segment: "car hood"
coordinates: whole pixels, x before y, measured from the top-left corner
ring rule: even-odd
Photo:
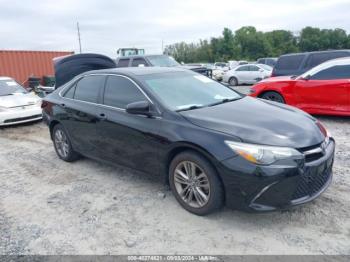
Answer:
[[[179,112],[182,116],[195,125],[227,134],[240,138],[243,142],[259,144],[300,148],[311,146],[321,143],[325,138],[318,127],[315,123],[315,119],[309,115],[299,110],[289,106],[268,101],[247,97],[231,102],[209,107],[193,110]]]
[[[33,94],[29,93],[25,94],[16,94],[5,96],[0,96],[0,107],[9,108],[33,105],[40,101],[40,98]]]
[[[194,71],[198,71],[207,70],[207,69],[206,67],[196,66],[185,65],[181,65],[177,67],[181,68],[186,69]]]

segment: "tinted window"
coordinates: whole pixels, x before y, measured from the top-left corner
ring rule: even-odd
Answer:
[[[142,58],[136,58],[134,59],[133,59],[132,63],[132,67],[137,67],[141,64],[145,66],[147,66],[147,65],[146,61]]]
[[[64,97],[73,99],[74,98],[75,88],[76,85],[74,85],[68,89],[64,95]]]
[[[129,65],[129,60],[131,59],[120,59],[118,62],[117,67],[128,67]]]
[[[142,93],[130,80],[124,77],[111,76],[107,79],[104,97],[104,104],[107,105],[120,108],[126,108],[127,104],[134,102],[147,100]]]
[[[236,71],[249,71],[249,66],[242,66],[238,68],[237,67]]]
[[[249,69],[250,67],[250,71],[259,71],[259,67],[255,66],[250,66]]]
[[[346,52],[329,52],[325,53],[319,53],[311,54],[307,62],[307,68],[312,68],[324,62],[329,60],[346,56],[350,56],[350,54]]]
[[[103,80],[106,78],[103,76],[87,76],[83,78],[77,83],[75,90],[74,99],[85,101],[89,102],[98,103],[98,99],[100,90],[103,85]]]
[[[299,69],[300,65],[303,60],[305,56],[306,55],[289,55],[287,56],[283,56],[279,58],[276,64],[276,68],[277,68],[280,70],[294,70]]]
[[[337,65],[339,66],[334,66],[323,70],[315,74],[311,77],[311,79],[320,80],[339,79],[350,79],[350,65]]]

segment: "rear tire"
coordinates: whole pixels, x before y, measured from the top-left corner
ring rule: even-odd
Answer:
[[[78,159],[79,159],[80,155],[75,151],[73,150],[70,139],[69,138],[66,131],[63,126],[64,125],[58,124],[54,126],[52,136],[55,149],[56,152],[59,158],[67,162],[72,162]]]
[[[232,86],[237,86],[238,85],[238,81],[237,78],[233,77],[232,76],[229,80],[229,85]]]
[[[273,91],[269,91],[265,93],[264,93],[260,96],[263,100],[264,99],[277,102],[285,104],[285,101],[283,97],[277,92]]]
[[[208,160],[199,154],[193,151],[186,151],[175,156],[170,165],[169,172],[169,177],[170,187],[176,199],[183,208],[192,213],[201,216],[209,214],[222,207],[224,202],[224,192],[222,184],[218,176],[216,171],[208,161]]]

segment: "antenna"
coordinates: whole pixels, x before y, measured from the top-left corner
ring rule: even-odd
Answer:
[[[80,30],[79,26],[79,22],[77,22],[77,30],[78,34],[79,48],[80,53],[82,53],[81,43]]]

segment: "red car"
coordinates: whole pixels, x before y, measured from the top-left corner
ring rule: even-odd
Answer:
[[[350,57],[346,57],[328,61],[322,64],[317,66],[298,77],[294,76],[290,76],[274,77],[263,80],[252,87],[250,96],[256,97],[288,104],[299,108],[311,114],[335,115],[350,116]]]

